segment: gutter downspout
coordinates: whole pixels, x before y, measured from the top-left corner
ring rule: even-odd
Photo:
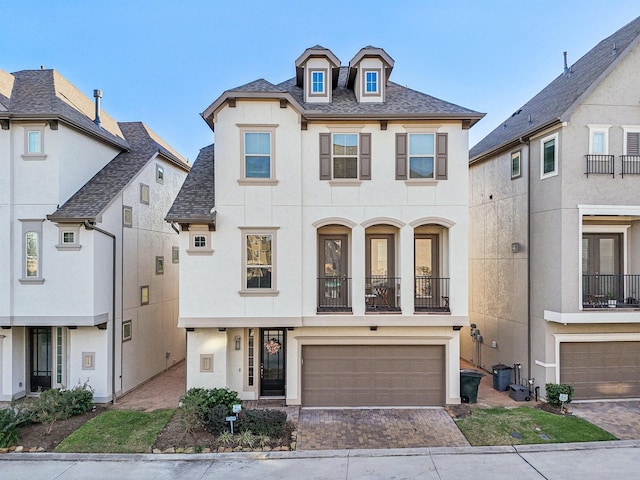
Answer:
[[[531,359],[532,353],[532,337],[531,314],[531,182],[532,174],[531,163],[530,142],[528,138],[520,137],[519,142],[527,147],[527,170],[528,168],[527,187],[527,373],[528,379],[533,378],[531,369],[532,363]]]
[[[116,257],[117,253],[116,248],[116,237],[115,235],[92,224],[87,220],[85,220],[84,225],[87,230],[96,230],[96,231],[112,238],[113,245],[112,266],[112,386],[111,384],[112,392],[112,402],[114,406],[116,403],[116,379],[115,381],[116,365],[115,351],[116,325],[115,317],[116,309]]]

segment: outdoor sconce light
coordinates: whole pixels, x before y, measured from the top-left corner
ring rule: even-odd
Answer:
[[[235,336],[234,340],[234,344],[235,350],[240,350],[241,348],[241,337],[239,336]]]

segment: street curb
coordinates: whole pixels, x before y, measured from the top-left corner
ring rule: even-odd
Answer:
[[[250,461],[288,459],[358,458],[412,456],[465,455],[500,454],[524,454],[544,452],[561,452],[587,450],[599,450],[623,448],[640,448],[640,440],[626,440],[622,441],[613,441],[534,445],[492,446],[470,447],[444,447],[422,448],[392,449],[364,449],[274,452],[220,453],[215,452],[204,454],[106,454],[84,453],[9,453],[0,455],[0,461],[21,461],[28,460],[72,462],[79,461],[118,461],[122,462],[145,461],[166,461],[170,460],[179,461]]]

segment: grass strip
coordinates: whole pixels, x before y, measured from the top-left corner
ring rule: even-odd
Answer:
[[[174,413],[175,409],[166,409],[150,412],[141,412],[121,410],[110,410],[90,420],[63,440],[56,448],[55,452],[92,453],[144,453],[149,451],[158,435]]]
[[[457,425],[472,446],[559,443],[617,440],[616,437],[602,429],[578,417],[570,415],[563,416],[554,414],[530,407],[520,407],[510,409],[502,408],[480,409],[473,409],[472,415],[456,421]]]

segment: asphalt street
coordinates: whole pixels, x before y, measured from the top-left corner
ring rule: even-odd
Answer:
[[[511,446],[381,450],[345,450],[310,452],[276,452],[265,454],[120,455],[76,454],[8,454],[0,456],[0,480],[21,480],[36,478],[40,480],[103,479],[130,479],[153,480],[196,479],[200,480],[239,479],[281,480],[294,479],[314,480],[407,479],[436,480],[474,480],[479,479],[502,480],[569,480],[640,479],[640,441],[626,441],[568,444]]]

